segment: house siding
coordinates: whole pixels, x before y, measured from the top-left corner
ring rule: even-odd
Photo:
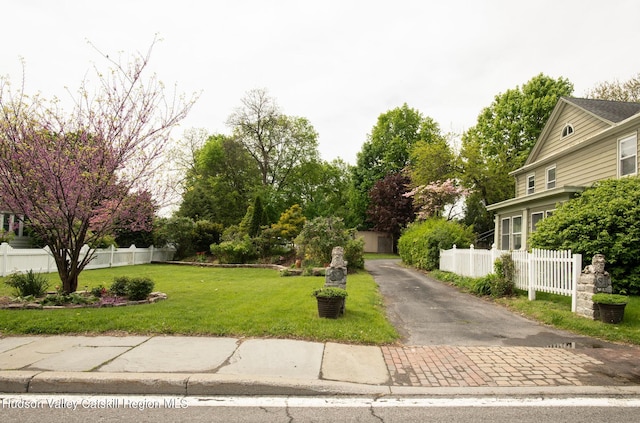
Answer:
[[[549,136],[535,158],[536,161],[542,160],[560,152],[565,149],[573,146],[611,127],[606,123],[577,108],[565,106],[563,113],[557,121],[550,127]],[[572,135],[562,138],[562,130],[566,124],[571,124],[575,131]]]
[[[599,180],[618,178],[618,141],[620,137],[638,132],[638,128],[614,134],[606,139],[599,142],[587,145],[567,155],[561,155],[555,161],[543,163],[531,169],[516,176],[516,198],[526,196],[527,180],[529,175],[535,174],[535,192],[540,192],[546,189],[546,169],[555,164],[556,169],[556,186],[588,186]]]

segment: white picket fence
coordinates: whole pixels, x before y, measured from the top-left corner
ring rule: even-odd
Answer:
[[[582,258],[580,254],[572,254],[570,250],[557,251],[551,250],[534,249],[530,252],[524,251],[501,251],[494,247],[490,250],[476,249],[472,246],[468,249],[457,249],[455,245],[451,250],[440,250],[440,270],[447,271],[463,276],[477,278],[482,277],[494,272],[494,262],[503,254],[511,254],[516,269],[515,284],[518,289],[527,290],[529,299],[534,301],[536,291],[572,296],[572,311],[575,312],[577,307],[577,284],[581,270]]]
[[[121,248],[95,249],[95,256],[84,269],[93,269],[151,263],[153,261],[161,262],[171,260],[175,252],[174,248],[170,247],[164,248],[138,248],[133,245],[128,248]],[[12,273],[32,271],[39,273],[48,273],[56,270],[55,262],[48,247],[41,249],[16,249],[3,242],[0,246],[0,276],[5,276]],[[81,251],[81,259],[90,253],[90,248],[85,245]]]

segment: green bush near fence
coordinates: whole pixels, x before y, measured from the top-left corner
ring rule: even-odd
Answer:
[[[537,223],[536,230],[530,237],[530,243],[532,247],[563,250],[569,250],[583,255],[583,260],[588,263],[595,254],[603,254],[607,262],[606,270],[610,273],[614,292],[623,294],[640,295],[640,262],[637,255],[640,250],[640,186],[640,177],[630,177],[620,179],[599,181],[575,198],[558,206],[553,215]]]
[[[472,229],[454,221],[449,221],[442,218],[432,218],[425,221],[412,224],[405,229],[398,242],[398,252],[403,262],[409,265],[426,270],[433,270],[438,268],[440,251],[450,249],[455,245],[459,248],[468,248],[472,243],[474,239],[474,235]]]

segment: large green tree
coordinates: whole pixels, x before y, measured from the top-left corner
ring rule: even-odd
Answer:
[[[256,89],[248,92],[242,100],[242,106],[236,109],[230,116],[227,121],[233,132],[234,139],[241,144],[251,156],[259,169],[263,186],[270,186],[277,191],[290,182],[290,176],[296,167],[312,161],[317,161],[319,157],[318,146],[318,134],[307,119],[300,117],[293,117],[285,115],[281,112],[274,98],[270,97],[265,89]]]
[[[411,151],[418,142],[434,143],[442,139],[439,126],[433,119],[423,116],[418,110],[410,108],[406,103],[401,107],[396,108],[380,115],[367,140],[358,154],[356,166],[352,167],[352,193],[350,197],[350,214],[348,222],[351,226],[366,228],[370,227],[366,220],[366,212],[369,205],[369,192],[376,182],[391,173],[399,172],[406,168],[411,162]]]
[[[329,162],[323,161],[307,163],[296,168],[292,175],[292,179],[285,192],[284,204],[288,205],[299,204],[302,208],[304,214],[307,219],[312,219],[319,216],[333,216],[345,218],[348,213],[348,202],[351,178],[349,165],[339,158]]]
[[[466,199],[465,223],[474,225],[477,234],[493,228],[492,215],[485,210],[486,205],[512,198],[515,192],[515,181],[508,173],[523,165],[559,98],[573,93],[573,84],[564,78],[554,79],[543,74],[539,74],[523,85],[496,95],[491,105],[483,109],[478,118],[476,125],[464,133],[462,139],[461,157],[463,170],[462,175],[463,184],[473,192]]]
[[[410,178],[413,186],[425,185],[440,181],[440,182],[458,177],[457,158],[447,140],[443,137],[430,141],[420,141],[416,143],[410,153],[410,164],[408,168]]]
[[[186,180],[186,187],[178,214],[196,220],[204,219],[227,226],[238,223],[243,217],[256,192],[261,186],[259,170],[252,158],[243,146],[232,138],[222,135],[214,135],[209,138],[203,147],[195,153],[195,165],[188,173]]]

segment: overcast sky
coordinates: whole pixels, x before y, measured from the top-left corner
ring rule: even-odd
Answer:
[[[522,85],[541,72],[554,78],[562,76],[574,83],[576,96],[581,96],[600,81],[625,80],[640,73],[640,3],[636,0],[464,0],[297,0],[178,0],[174,1],[156,0],[2,0],[0,74],[9,76],[15,85],[22,77],[20,57],[26,61],[26,91],[65,97],[64,86],[76,88],[94,64],[107,66],[86,41],[90,41],[109,55],[147,50],[156,33],[164,40],[153,50],[152,67],[162,81],[187,93],[202,92],[189,117],[172,134],[179,139],[188,128],[204,128],[211,133],[231,133],[224,123],[248,90],[265,87],[286,115],[306,117],[319,133],[320,153],[325,161],[339,157],[352,164],[380,114],[406,103],[439,123],[443,131],[461,133],[475,124],[479,111],[491,104],[495,95]]]

